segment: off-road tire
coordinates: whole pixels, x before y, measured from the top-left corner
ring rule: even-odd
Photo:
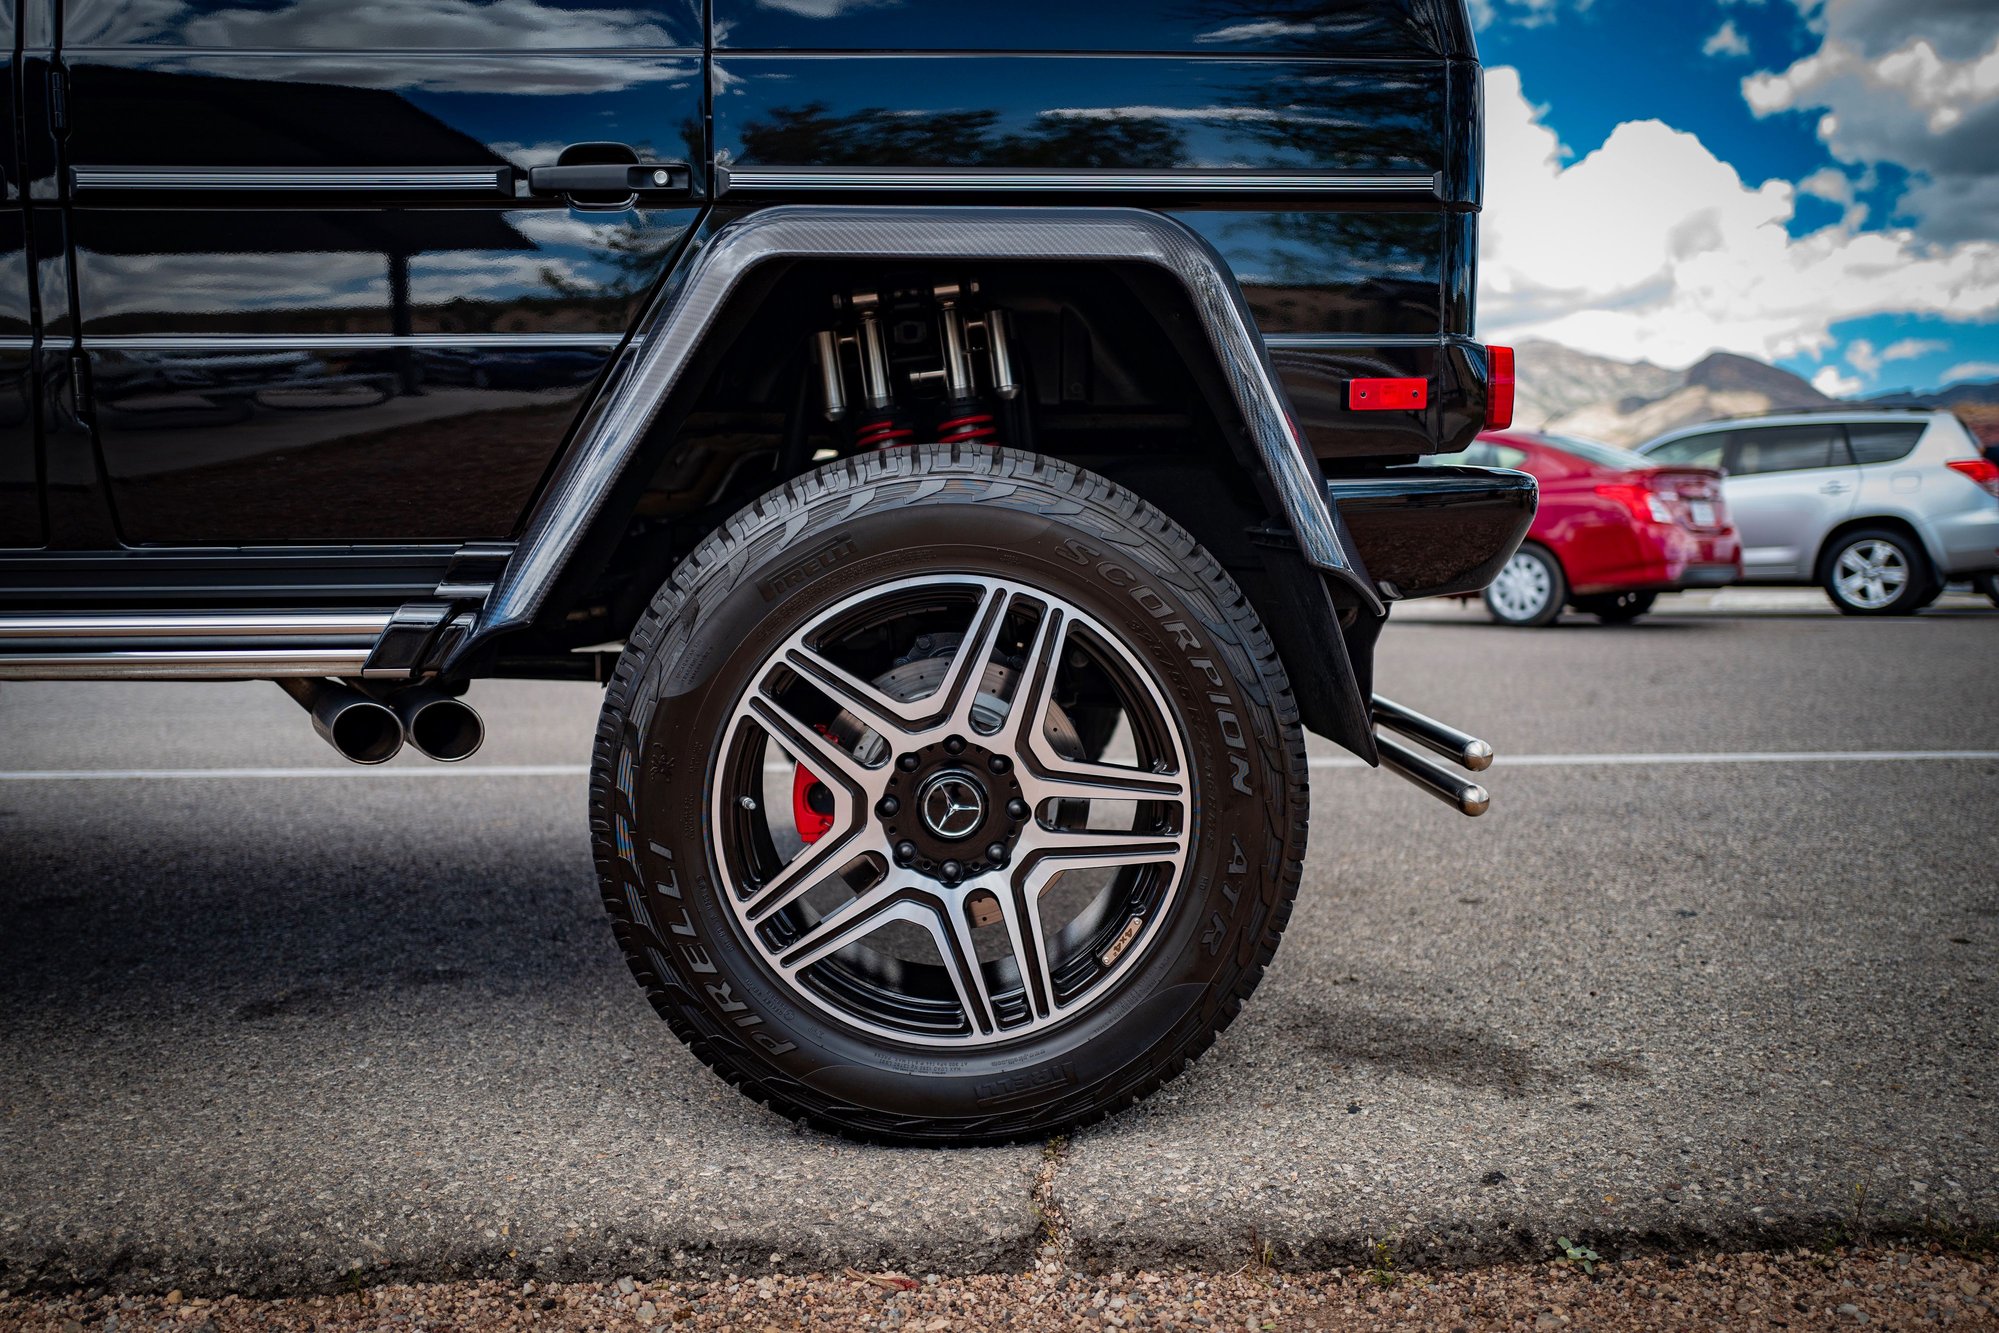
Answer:
[[[1270,640],[1230,576],[1184,530],[1129,491],[1063,462],[1015,451],[927,445],[843,460],[786,484],[732,518],[677,569],[632,630],[607,691],[595,744],[589,803],[595,859],[617,942],[655,1008],[697,1056],[750,1097],[825,1129],[866,1141],[941,1144],[1037,1139],[1101,1118],[1149,1094],[1208,1047],[1255,987],[1278,942],[1300,880],[1307,828],[1307,762],[1294,698]],[[927,571],[970,576],[992,571],[1063,598],[1114,626],[1158,680],[1190,757],[1192,826],[1181,889],[1110,999],[1016,1044],[941,1051],[856,1031],[780,984],[726,902],[704,812],[722,727],[764,652],[838,597]]]

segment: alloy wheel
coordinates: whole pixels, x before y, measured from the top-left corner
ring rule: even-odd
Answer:
[[[972,576],[899,580],[835,603],[763,658],[726,725],[710,806],[711,832],[725,896],[743,933],[774,979],[862,1033],[930,1046],[980,1046],[1011,1040],[1065,1023],[1107,998],[1159,935],[1185,871],[1194,805],[1185,742],[1153,674],[1105,622],[1047,592],[1004,579]],[[1081,692],[1115,704],[1116,732],[1104,754],[1090,754],[1059,701]],[[848,666],[886,641],[902,648],[893,668],[864,679]]]
[[[1504,618],[1514,621],[1528,621],[1541,614],[1553,593],[1553,584],[1548,567],[1543,561],[1524,552],[1516,552],[1501,571],[1489,589],[1488,596],[1494,607]]]
[[[1885,608],[1899,598],[1909,581],[1911,572],[1905,553],[1892,543],[1873,537],[1855,543],[1840,552],[1835,564],[1834,580],[1841,597],[1854,606],[1869,610]]]

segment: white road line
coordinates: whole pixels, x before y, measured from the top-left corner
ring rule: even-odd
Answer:
[[[419,777],[587,777],[589,766],[577,764],[550,765],[512,765],[393,767],[346,766],[231,768],[34,770],[0,771],[0,781],[122,781],[334,779]]]
[[[1,782],[257,780],[393,778],[584,777],[589,766],[577,764],[400,767],[350,767],[32,770],[0,771]],[[1743,764],[1880,763],[1928,761],[1999,761],[1999,750],[1892,750],[1886,751],[1633,753],[1500,755],[1490,772],[1533,767],[1592,767]],[[1360,759],[1347,756],[1319,756],[1309,759],[1310,768],[1325,770],[1366,767]]]

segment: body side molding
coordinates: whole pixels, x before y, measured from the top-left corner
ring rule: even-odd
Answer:
[[[1373,615],[1383,614],[1380,600],[1342,538],[1325,495],[1320,467],[1306,446],[1243,296],[1223,260],[1204,239],[1180,223],[1157,213],[1125,208],[942,207],[899,208],[795,205],[771,208],[728,223],[669,280],[643,321],[626,365],[607,382],[609,401],[593,406],[533,511],[520,544],[459,657],[490,636],[527,625],[581,543],[699,346],[746,274],[771,261],[813,259],[859,260],[1052,261],[1150,264],[1177,279],[1185,288],[1305,561],[1351,588]]]

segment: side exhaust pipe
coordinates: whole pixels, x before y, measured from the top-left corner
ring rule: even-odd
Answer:
[[[306,678],[280,678],[275,683],[310,713],[316,732],[344,757],[357,764],[378,765],[394,757],[402,747],[405,729],[393,709],[351,687],[330,680]]]
[[[1489,743],[1377,695],[1371,699],[1371,713],[1376,725],[1396,732],[1469,771],[1482,772],[1492,764],[1495,755]],[[1410,748],[1377,732],[1375,745],[1384,766],[1468,816],[1482,815],[1490,806],[1490,796],[1487,789]]]
[[[460,699],[429,686],[419,686],[399,693],[393,697],[395,715],[399,718],[402,735],[421,753],[439,762],[458,762],[475,753],[482,745],[485,734],[483,722],[478,712]]]

